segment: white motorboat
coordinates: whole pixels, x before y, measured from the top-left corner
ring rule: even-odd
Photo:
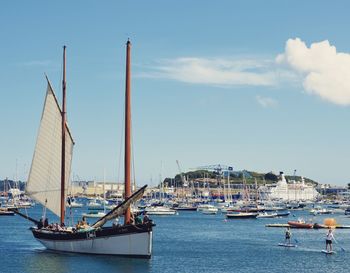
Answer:
[[[105,205],[105,209],[107,210],[111,210],[117,207],[117,205]]]
[[[240,206],[234,205],[231,205],[222,207],[219,208],[222,213],[233,212],[231,211],[239,210],[240,208]]]
[[[90,201],[87,205],[88,209],[98,209],[102,208],[102,204],[96,201],[97,200],[94,200]]]
[[[218,210],[218,208],[212,205],[205,205],[200,207],[202,208],[198,211],[200,211],[204,214],[217,214]]]
[[[8,203],[3,204],[3,206],[4,208],[13,209],[30,208],[34,205],[31,202],[27,201],[14,201],[12,198],[11,201]]]
[[[270,213],[270,214],[266,212],[262,213],[259,213],[256,218],[274,218],[278,216],[278,214],[276,213]]]
[[[106,214],[107,213],[103,212],[91,211],[93,212],[83,213],[82,215],[83,217],[90,218],[101,218],[105,216]]]
[[[74,200],[69,201],[71,202],[67,202],[67,206],[66,204],[67,207],[76,208],[82,208],[84,205],[83,204],[78,202]]]
[[[323,208],[315,207],[315,208],[310,210],[310,214],[315,215],[327,214],[331,214],[334,212],[331,210]]]
[[[149,215],[172,215],[176,214],[176,210],[163,206],[153,206],[149,207],[146,207],[145,210]]]

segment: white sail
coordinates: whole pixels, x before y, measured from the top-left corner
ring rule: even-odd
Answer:
[[[60,108],[54,93],[49,82],[48,83],[47,92],[36,144],[28,180],[26,191],[31,197],[45,206],[55,214],[60,217],[61,183],[61,173],[62,119]],[[66,201],[67,189],[69,184],[73,147],[74,143],[67,126],[66,127],[66,138],[65,161],[65,199]]]

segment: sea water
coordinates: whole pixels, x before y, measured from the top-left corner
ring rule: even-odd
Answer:
[[[336,255],[326,255],[320,252],[325,248],[325,237],[328,230],[322,229],[316,230],[292,229],[292,242],[298,241],[298,248],[284,248],[277,245],[284,240],[285,228],[267,228],[264,224],[273,223],[282,223],[302,217],[306,220],[312,218],[313,222],[323,223],[324,218],[335,218],[339,224],[350,225],[350,219],[344,215],[310,216],[307,211],[293,211],[289,217],[276,219],[225,219],[225,214],[205,215],[198,212],[181,212],[177,215],[171,216],[152,216],[156,225],[154,229],[153,254],[151,259],[136,259],[107,256],[61,253],[46,250],[40,243],[35,240],[29,228],[31,223],[19,216],[0,216],[0,273],[19,272],[41,273],[52,272],[64,273],[69,272],[92,272],[96,273],[111,272],[126,272],[130,273],[143,272],[165,273],[170,272],[190,273],[197,272],[203,273],[224,272],[267,272],[271,273],[292,272],[349,272],[350,264],[350,230],[344,229],[337,229],[334,234],[338,244],[334,244]],[[38,205],[26,212],[38,220],[43,211]],[[76,220],[81,216],[82,209],[74,209],[74,216]]]

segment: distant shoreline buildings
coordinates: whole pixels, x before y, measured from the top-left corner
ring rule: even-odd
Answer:
[[[246,190],[250,191],[251,198],[255,198],[256,187],[257,188],[260,199],[268,200],[301,201],[314,200],[320,196],[333,196],[350,197],[350,192],[347,186],[332,186],[329,184],[317,184],[302,177],[298,179],[291,176],[287,179],[283,173],[281,173],[277,182],[274,182],[269,180],[264,183],[261,179],[257,185],[251,182],[245,185],[241,179],[236,177],[234,181],[228,181],[224,174],[219,181],[217,178],[211,177],[208,174],[204,177],[192,178],[184,174],[187,178],[187,184],[183,188],[180,180],[166,178],[160,185],[147,188],[145,195],[149,196],[158,197],[162,195],[177,196],[208,199],[212,198],[216,199],[219,198],[227,200],[242,198]],[[107,198],[123,198],[124,186],[124,182],[102,181],[91,181],[72,181],[68,188],[68,195],[77,196],[101,196],[105,193]],[[0,195],[3,196],[11,195],[16,192],[18,194],[24,193],[26,182],[16,182],[5,179],[0,182]],[[265,175],[279,177],[271,172]],[[247,175],[248,179],[252,180],[255,178],[251,175]],[[135,190],[135,184],[132,189]]]

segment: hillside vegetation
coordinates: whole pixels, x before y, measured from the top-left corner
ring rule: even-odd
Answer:
[[[258,184],[270,184],[275,183],[279,180],[279,176],[271,172],[267,173],[260,173],[252,171],[247,171],[245,170],[240,172],[231,172],[230,175],[229,180],[231,184],[242,184],[244,179],[247,184],[254,184],[256,179]],[[227,173],[221,174],[205,170],[196,170],[183,173],[183,177],[189,182],[194,182],[202,184],[206,182],[211,183],[215,183],[218,181],[223,180],[228,181]],[[168,186],[182,186],[181,174],[177,174],[174,178],[165,178],[164,184]],[[294,183],[291,181],[301,181],[301,176],[290,176],[286,175],[287,183]],[[311,183],[316,185],[319,183],[309,178],[304,177],[305,183]]]

